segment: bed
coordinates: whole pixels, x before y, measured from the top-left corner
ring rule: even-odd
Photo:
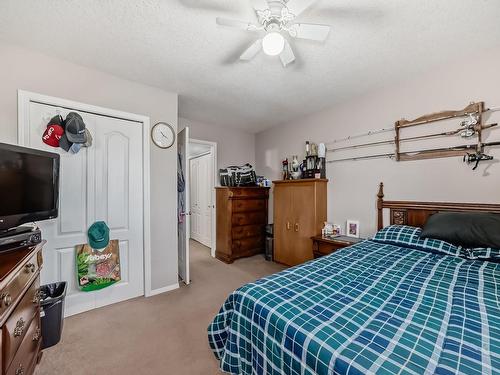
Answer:
[[[390,209],[391,226],[379,232],[375,238],[341,250],[331,255],[259,280],[241,287],[229,296],[208,329],[209,344],[220,364],[221,371],[232,374],[290,374],[294,375],[383,373],[388,374],[500,374],[500,263],[493,259],[468,259],[458,256],[461,250],[440,241],[418,239],[420,229],[432,213],[443,211],[475,211],[500,212],[500,205],[492,205],[391,201],[384,201],[382,187],[378,195],[379,228],[384,227],[382,210]]]

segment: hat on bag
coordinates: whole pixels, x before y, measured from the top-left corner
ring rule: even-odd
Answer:
[[[78,113],[74,112],[70,112],[67,116],[65,122],[65,133],[68,140],[72,143],[87,143],[86,134],[86,126],[82,118]]]
[[[107,247],[109,243],[109,228],[104,221],[99,221],[92,224],[88,230],[88,234],[89,244],[93,249],[102,249]]]
[[[44,132],[42,137],[42,141],[46,144],[53,147],[60,147],[60,140],[64,133],[64,129],[62,125],[63,121],[62,116],[58,115],[52,118],[49,122]]]

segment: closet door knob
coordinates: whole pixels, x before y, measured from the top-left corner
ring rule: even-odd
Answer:
[[[295,232],[299,232],[299,224],[297,223],[295,223]]]
[[[287,230],[290,230],[291,228],[290,222],[287,222],[286,226]]]

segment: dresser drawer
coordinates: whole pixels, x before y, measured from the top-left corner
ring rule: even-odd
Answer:
[[[267,216],[265,212],[251,212],[249,213],[239,213],[233,214],[232,219],[232,225],[236,226],[253,225],[258,224],[265,225],[266,223],[266,216]]]
[[[41,252],[32,255],[23,268],[14,276],[12,280],[4,289],[0,291],[0,315],[1,315],[12,306],[19,297],[23,290],[26,286],[31,280],[33,276],[39,269],[41,265],[41,258]]]
[[[232,206],[233,212],[242,212],[261,211],[265,211],[267,202],[267,200],[259,199],[245,199],[243,200],[236,200],[232,201]]]
[[[37,313],[29,326],[22,342],[10,365],[4,374],[9,375],[29,375],[33,373],[34,363],[36,361],[41,341],[41,327],[39,314]]]
[[[3,334],[3,347],[4,367],[7,368],[18,350],[25,337],[27,337],[27,331],[29,326],[35,315],[39,310],[39,279],[37,278],[33,283],[12,313],[2,328]]]
[[[257,249],[262,248],[263,248],[264,242],[263,238],[261,237],[251,237],[253,238],[249,238],[238,240],[236,240],[232,242],[232,251],[236,253],[236,254],[239,253]]]
[[[265,228],[264,225],[249,225],[245,226],[237,226],[232,228],[232,239],[235,240],[251,237],[254,237],[263,236]]]
[[[229,192],[228,195],[229,199],[233,199],[244,198],[258,198],[267,199],[269,195],[269,188],[261,188],[243,187],[238,188],[229,188]]]

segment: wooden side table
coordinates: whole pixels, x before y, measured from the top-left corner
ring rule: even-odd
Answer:
[[[320,235],[312,237],[311,238],[313,242],[313,253],[315,259],[331,254],[340,249],[351,246],[357,243],[364,241],[364,239],[344,236],[332,237],[324,237]]]

